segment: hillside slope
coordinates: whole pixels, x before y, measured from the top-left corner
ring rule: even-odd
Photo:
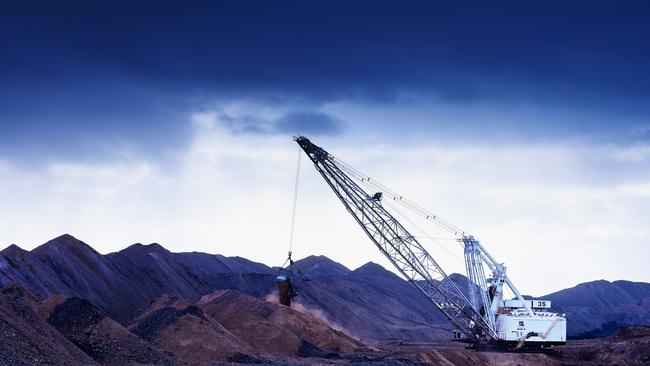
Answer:
[[[240,258],[231,258],[201,253],[171,253],[158,244],[144,245],[136,244],[116,253],[102,255],[85,243],[69,235],[62,235],[28,252],[13,245],[0,252],[0,286],[15,281],[36,294],[46,297],[59,293],[67,297],[76,296],[87,300],[115,319],[126,324],[153,300],[163,294],[168,293],[194,300],[217,289],[236,288],[259,297],[273,289],[273,270],[263,265]]]
[[[273,300],[274,280],[278,270],[241,258],[199,253],[173,253],[158,244],[135,244],[118,252],[102,255],[86,244],[69,235],[62,235],[28,252],[13,244],[0,252],[0,286],[15,282],[39,296],[48,297],[57,294],[85,299],[112,318],[124,325],[128,324],[161,295],[168,294],[193,302],[217,290],[234,289],[257,298],[268,296]],[[323,256],[311,256],[298,261],[296,265],[312,280],[304,284],[299,283],[299,295],[295,300],[310,311],[322,317],[335,327],[365,341],[403,340],[414,341],[427,341],[449,337],[450,326],[430,302],[407,282],[378,265],[369,263],[353,271]],[[569,336],[576,336],[597,330],[608,324],[614,324],[614,330],[624,325],[650,324],[650,284],[624,281],[594,281],[544,296],[552,301],[555,310],[567,313]],[[467,287],[465,276],[455,274],[450,277],[463,291]]]
[[[316,311],[337,327],[365,341],[394,339],[427,341],[449,337],[451,329],[446,321],[433,304],[408,283],[393,273],[374,263],[368,263],[352,272],[332,271],[326,276],[321,276],[300,286],[296,302]],[[320,268],[339,268],[339,264],[328,259],[320,258]],[[305,266],[307,277],[315,277],[310,266]],[[296,266],[302,269],[304,260],[296,261]],[[311,263],[311,258],[305,259]]]
[[[257,348],[272,353],[280,351],[285,354],[303,355],[307,354],[331,352],[350,352],[362,346],[362,343],[342,332],[332,328],[328,323],[308,312],[301,312],[286,306],[261,300],[234,290],[225,290],[204,296],[197,304],[208,314],[218,321],[234,334]]]
[[[567,332],[569,336],[580,336],[604,328],[600,335],[606,335],[624,326],[640,324],[650,324],[650,283],[645,283],[625,281],[617,281],[611,282],[602,280],[585,283],[544,296],[544,298],[551,300],[555,310],[566,313],[567,321]]]
[[[128,327],[132,332],[183,363],[197,365],[212,365],[217,360],[222,361],[231,360],[243,356],[253,359],[254,350],[227,330],[213,318],[207,315],[198,307],[185,300],[164,295],[158,299]]]
[[[0,289],[0,336],[2,340],[0,344],[0,365],[21,365],[43,364],[67,366],[84,365],[96,365],[95,361],[79,349],[48,323],[39,315],[37,301],[30,292],[23,289],[20,285],[12,284]]]

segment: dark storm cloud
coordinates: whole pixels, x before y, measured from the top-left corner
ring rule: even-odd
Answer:
[[[299,99],[311,104],[345,100],[359,100],[372,103],[391,103],[405,98],[428,99],[460,104],[487,101],[546,104],[608,112],[612,110],[635,117],[647,115],[650,80],[647,66],[650,62],[650,3],[642,1],[610,2],[444,2],[422,1],[403,2],[205,1],[63,1],[4,1],[0,6],[0,97],[0,120],[5,136],[23,138],[34,135],[33,129],[50,131],[54,139],[64,136],[98,135],[130,138],[149,145],[178,137],[175,112],[189,110],[192,105],[217,98],[256,98],[274,101]],[[612,128],[601,124],[593,128]]]
[[[44,2],[24,1],[12,7],[5,2],[2,22],[4,53],[1,70],[4,79],[55,85],[69,78],[81,79],[101,73],[120,74],[156,88],[202,88],[225,91],[233,89],[248,93],[256,89],[294,93],[314,98],[336,98],[356,92],[372,97],[384,97],[402,88],[412,88],[462,99],[476,95],[484,84],[504,85],[534,82],[523,93],[546,87],[592,90],[595,85],[602,88],[601,93],[647,96],[649,76],[642,72],[649,55],[648,44],[650,33],[648,2],[627,2],[615,5],[611,2],[561,2],[532,5],[519,2],[475,3],[410,2],[398,6],[393,2],[326,2],[318,4],[301,2],[179,2],[151,1],[119,2]],[[502,96],[509,91],[496,89]]]
[[[296,133],[314,135],[334,135],[341,132],[341,122],[330,116],[324,113],[306,112],[294,112],[288,114],[276,121],[276,127],[279,132],[298,134]]]
[[[341,133],[344,123],[338,119],[326,113],[310,111],[292,111],[285,114],[281,117],[273,120],[264,119],[248,115],[234,116],[222,112],[218,114],[219,121],[233,133],[242,134],[284,134],[335,135]]]

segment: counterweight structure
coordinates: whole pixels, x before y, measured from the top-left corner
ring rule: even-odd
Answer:
[[[299,136],[295,140],[313,163],[315,167],[348,211],[375,245],[407,280],[434,304],[458,331],[476,343],[491,342],[505,343],[518,348],[524,345],[539,345],[564,344],[566,329],[564,315],[547,312],[543,309],[550,308],[550,302],[543,300],[525,300],[506,274],[506,267],[496,261],[475,238],[368,177],[334,157],[305,137]],[[468,280],[467,297],[455,284],[436,261],[418,241],[383,205],[382,200],[398,203],[426,219],[433,222],[454,235],[463,247]],[[513,300],[503,300],[503,285],[508,286],[517,297]],[[485,264],[492,273],[492,277],[486,278],[484,270]],[[359,184],[378,190],[367,192]]]

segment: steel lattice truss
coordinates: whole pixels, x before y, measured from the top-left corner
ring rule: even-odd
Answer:
[[[463,236],[462,241],[464,248],[465,263],[467,271],[470,300],[474,309],[480,312],[484,317],[491,329],[495,329],[495,319],[494,314],[490,309],[491,303],[488,297],[487,291],[482,290],[488,288],[485,277],[480,247],[477,241],[471,236]]]
[[[496,334],[492,328],[425,249],[381,204],[380,198],[365,191],[339,167],[337,161],[326,151],[312,143],[306,137],[297,137],[296,141],[309,157],[319,172],[363,230],[379,249],[408,281],[426,296],[446,317],[453,325],[466,335],[478,339],[496,339]]]

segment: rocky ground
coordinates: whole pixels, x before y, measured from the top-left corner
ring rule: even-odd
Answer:
[[[111,365],[116,364],[153,364],[169,366],[174,365],[176,362],[144,339],[132,333],[123,326],[104,314],[88,301],[74,297],[65,300],[53,308],[47,319],[48,323],[56,329],[80,349],[99,363]]]
[[[233,289],[257,298],[262,298],[274,290],[274,279],[279,270],[238,257],[227,257],[199,252],[173,253],[158,244],[134,244],[118,252],[103,255],[94,250],[91,246],[69,235],[62,235],[30,251],[11,245],[0,251],[0,287],[16,282],[31,292],[44,298],[60,295],[85,299],[116,321],[127,326],[152,302],[165,293],[194,302],[218,290]],[[449,323],[414,287],[395,274],[371,262],[352,270],[324,256],[312,256],[296,261],[296,265],[311,281],[298,284],[301,302],[337,328],[357,338],[383,341],[396,339],[415,342],[445,338],[450,332]],[[552,301],[553,310],[567,314],[567,336],[581,338],[609,336],[625,325],[650,324],[650,283],[619,281],[610,282],[601,280],[585,283],[543,296]],[[451,273],[450,277],[460,289],[468,288],[465,276]]]
[[[62,334],[55,329],[44,319],[38,313],[38,301],[33,295],[19,286],[6,286],[0,290],[0,365],[94,365],[95,363],[91,357],[78,348]]]
[[[605,364],[614,365],[650,365],[650,326],[636,326],[625,328],[619,331],[612,336],[606,338],[596,339],[571,341],[565,346],[557,348],[556,354],[557,358],[568,364],[572,363],[586,365],[601,365]]]
[[[5,286],[0,292],[0,304],[3,310],[0,314],[0,364],[7,365],[231,365],[258,364],[297,365],[599,365],[650,365],[650,327],[640,326],[626,328],[608,338],[574,341],[545,353],[523,352],[476,351],[459,342],[364,342],[349,336],[303,306],[290,308],[233,290],[219,290],[194,302],[165,294],[152,303],[127,327],[115,321],[89,302],[76,297],[53,296],[47,299],[39,298],[18,285]]]
[[[650,332],[646,329],[646,335],[635,339],[622,339],[618,336],[606,339],[579,341],[571,341],[566,345],[542,352],[475,351],[467,348],[466,344],[449,341],[444,341],[433,343],[385,343],[372,347],[360,348],[353,352],[332,354],[327,357],[315,357],[296,359],[276,359],[273,364],[284,365],[368,365],[387,366],[418,365],[425,366],[436,365],[455,366],[459,365],[476,366],[495,366],[538,365],[542,366],[597,365],[650,365]]]
[[[597,314],[592,318],[573,318],[578,330],[593,330],[607,320],[606,338],[574,341],[545,353],[522,353],[469,350],[464,343],[434,340],[449,336],[449,326],[428,302],[401,278],[377,265],[369,263],[353,271],[324,257],[309,257],[299,262],[304,273],[313,280],[300,284],[300,294],[290,308],[277,303],[273,283],[277,270],[237,257],[229,258],[201,253],[171,253],[158,244],[134,245],[117,253],[102,255],[69,235],[64,235],[29,252],[13,245],[0,252],[0,365],[189,365],[206,366],[228,364],[323,365],[629,365],[650,364],[650,328],[642,326],[619,328],[632,324],[646,324],[650,311],[650,284],[623,282],[593,282],[559,292],[554,301],[576,315]],[[604,292],[616,293],[616,301],[592,309],[576,300],[595,298]],[[452,280],[466,288],[464,276],[452,275]]]

